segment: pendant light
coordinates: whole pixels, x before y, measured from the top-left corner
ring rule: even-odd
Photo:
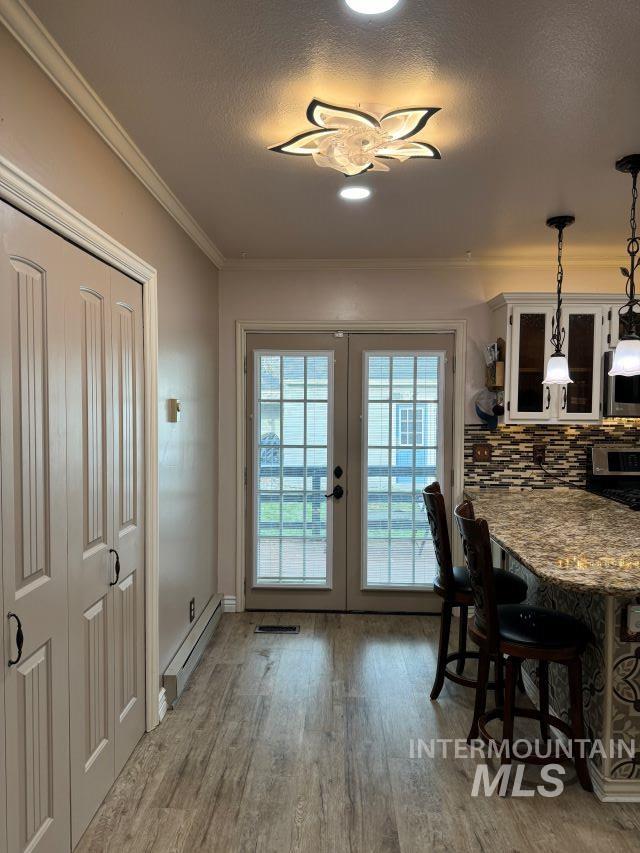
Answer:
[[[610,376],[640,376],[640,301],[636,295],[634,274],[640,263],[640,243],[637,236],[636,207],[638,194],[637,181],[640,170],[640,154],[626,156],[615,163],[617,171],[632,174],[632,200],[630,218],[630,236],[627,241],[627,252],[629,256],[629,267],[620,269],[626,280],[626,303],[618,310],[623,329],[623,333],[615,350]]]
[[[546,223],[549,227],[556,229],[558,233],[557,266],[557,302],[555,315],[552,320],[552,329],[551,342],[555,350],[548,360],[546,374],[543,380],[544,385],[565,385],[573,382],[569,374],[568,362],[563,350],[566,333],[562,325],[562,292],[563,274],[562,257],[564,228],[570,225],[575,221],[575,217],[568,215],[559,215],[548,219]]]

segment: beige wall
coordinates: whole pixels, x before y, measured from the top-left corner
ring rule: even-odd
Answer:
[[[326,321],[338,328],[351,322],[382,321],[410,321],[464,318],[468,319],[468,336],[466,421],[476,421],[470,397],[483,386],[484,374],[482,347],[491,340],[489,312],[485,302],[502,291],[547,291],[555,288],[555,270],[513,269],[485,269],[467,265],[459,267],[442,266],[420,271],[343,270],[321,271],[248,271],[228,270],[221,273],[220,306],[220,410],[224,415],[220,420],[220,482],[225,484],[224,500],[220,500],[219,578],[220,592],[235,596],[236,530],[236,408],[235,321]],[[617,270],[570,270],[570,256],[567,252],[567,286],[574,291],[595,292],[604,291],[621,292],[621,278]]]
[[[159,290],[160,508],[160,661],[161,672],[188,631],[188,600],[194,595],[198,612],[216,589],[217,347],[218,286],[216,269],[0,25],[0,153],[157,269]],[[183,401],[183,418],[179,424],[166,424],[165,399],[174,395]]]

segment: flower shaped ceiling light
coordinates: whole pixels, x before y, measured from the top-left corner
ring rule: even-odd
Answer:
[[[388,171],[389,167],[382,161],[388,159],[403,161],[414,158],[440,159],[440,153],[437,148],[425,142],[408,140],[425,126],[430,117],[441,109],[436,107],[410,108],[397,109],[378,117],[359,110],[334,106],[313,99],[307,110],[307,119],[319,129],[299,134],[285,143],[270,147],[272,151],[299,156],[311,156],[318,166],[332,168],[350,177],[369,171]]]

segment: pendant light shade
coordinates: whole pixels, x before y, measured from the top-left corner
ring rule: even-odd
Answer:
[[[569,372],[568,360],[563,352],[563,348],[565,337],[565,331],[562,325],[562,294],[563,272],[562,257],[564,228],[572,224],[576,219],[571,215],[560,215],[549,218],[546,225],[558,231],[557,252],[557,275],[556,279],[557,291],[557,302],[555,314],[552,320],[552,331],[551,340],[554,350],[548,361],[545,376],[543,380],[543,385],[564,385],[572,383]]]
[[[609,376],[624,376],[629,377],[640,375],[640,338],[636,335],[622,337],[615,350],[612,366],[609,372]]]
[[[628,267],[621,267],[621,272],[626,281],[625,292],[627,300],[618,313],[624,331],[615,350],[612,366],[609,375],[631,377],[640,375],[640,301],[636,294],[635,273],[640,263],[640,242],[637,235],[636,209],[638,194],[638,175],[640,171],[640,154],[626,156],[616,162],[616,170],[632,175],[632,200],[630,216],[630,236],[627,240],[627,251],[629,258]]]
[[[555,353],[550,356],[547,365],[547,369],[543,384],[550,385],[565,385],[573,382],[569,374],[569,368],[566,356],[562,353]]]

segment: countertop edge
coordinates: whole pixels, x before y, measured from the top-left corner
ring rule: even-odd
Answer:
[[[627,599],[636,597],[640,595],[640,589],[635,582],[627,586],[616,583],[598,588],[593,584],[585,584],[570,578],[560,577],[554,573],[550,574],[536,567],[519,553],[517,549],[508,543],[499,532],[495,532],[495,528],[489,523],[491,539],[517,562],[539,579],[546,584],[572,592],[606,597]],[[482,491],[486,493],[493,490],[470,487],[463,490],[464,497],[472,501],[481,498]],[[512,489],[500,489],[500,494],[523,495],[530,491],[540,491],[524,488]],[[561,488],[556,490],[545,490],[563,492],[564,494],[574,490]],[[482,511],[478,511],[478,517],[482,517]],[[598,498],[604,502],[606,498]]]

